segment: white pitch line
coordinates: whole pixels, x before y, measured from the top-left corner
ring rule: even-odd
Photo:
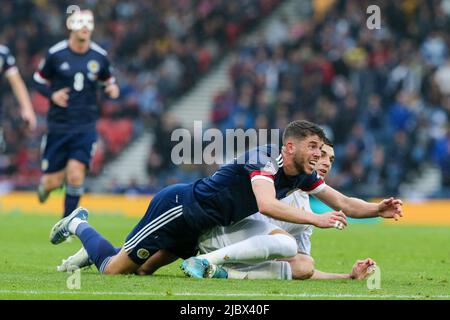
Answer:
[[[0,294],[40,295],[44,294],[57,295],[92,295],[96,296],[103,295],[107,296],[111,295],[128,296],[145,296],[168,297],[188,297],[193,296],[216,297],[265,297],[269,298],[278,297],[303,298],[361,298],[384,299],[434,299],[450,299],[450,295],[380,295],[372,294],[374,295],[354,294],[307,294],[309,293],[301,294],[269,294],[241,293],[196,293],[190,292],[168,293],[167,294],[158,292],[89,292],[72,290],[74,291],[56,291],[34,290],[0,290]]]

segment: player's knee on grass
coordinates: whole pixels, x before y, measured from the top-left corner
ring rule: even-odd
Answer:
[[[314,259],[310,256],[303,254],[297,254],[296,256],[289,261],[291,266],[292,274],[293,279],[302,280],[310,279],[313,276],[314,272]]]

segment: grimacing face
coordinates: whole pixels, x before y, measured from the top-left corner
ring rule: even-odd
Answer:
[[[316,168],[316,170],[323,180],[324,179],[325,179],[331,170],[332,169],[332,165],[335,159],[334,149],[330,146],[325,144],[322,147],[321,152],[321,156],[317,163]]]
[[[295,145],[294,163],[295,167],[298,172],[302,172],[306,174],[310,174],[314,171],[319,160],[321,156],[321,148],[323,144],[322,140],[316,135],[312,135],[298,141]]]
[[[94,17],[92,11],[88,10],[84,10],[79,12],[74,13],[73,15],[69,17],[67,23],[69,30],[74,33],[77,39],[81,41],[85,41],[90,40],[95,25],[94,22]]]

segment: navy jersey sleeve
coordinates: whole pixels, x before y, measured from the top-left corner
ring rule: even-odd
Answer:
[[[107,85],[115,83],[116,81],[115,77],[113,75],[113,70],[112,66],[111,66],[108,58],[106,56],[104,59],[103,65],[99,73],[99,78],[98,78],[103,84]]]
[[[54,74],[52,64],[52,56],[49,52],[44,59],[41,62],[38,68],[37,72],[45,82],[45,80],[50,80],[53,76]]]
[[[52,63],[52,56],[49,52],[46,57],[41,61],[37,71],[34,73],[33,78],[35,85],[36,89],[43,95],[48,98],[52,97],[51,96],[51,91],[49,86],[49,82],[54,74]]]
[[[322,179],[317,172],[314,171],[312,174],[308,175],[303,179],[299,185],[299,188],[303,191],[308,193],[309,194],[315,194],[319,192],[324,189],[326,185],[325,183]]]
[[[237,159],[239,161],[245,162],[244,167],[248,174],[252,182],[256,180],[265,180],[273,183],[276,175],[280,167],[282,159],[280,154],[270,147],[265,146],[263,147],[259,147],[249,151],[244,156]]]
[[[0,73],[4,73],[7,76],[12,73],[17,72],[16,61],[14,57],[8,48],[3,46],[0,46]]]

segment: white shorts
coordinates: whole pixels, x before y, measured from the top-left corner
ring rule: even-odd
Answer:
[[[267,235],[276,230],[284,230],[293,236],[296,240],[298,247],[298,252],[307,255],[311,255],[311,238],[313,227],[309,225],[300,225],[276,220],[262,215],[258,213],[242,220],[232,225],[225,227],[216,227],[202,234],[199,238],[198,242],[200,254],[208,253],[247,239],[254,236],[261,235]]]
[[[264,221],[246,218],[232,225],[224,227],[216,227],[202,234],[199,238],[199,250],[201,254],[208,253],[236,243],[247,239],[254,236],[271,234],[270,233],[275,230],[280,230],[281,228],[271,223]]]

